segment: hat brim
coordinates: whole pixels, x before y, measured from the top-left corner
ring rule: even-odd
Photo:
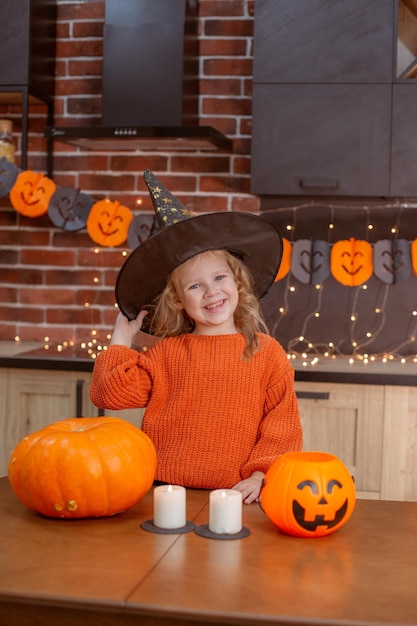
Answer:
[[[266,293],[276,277],[282,257],[282,240],[280,234],[273,225],[258,216],[247,213],[230,212],[199,215],[182,221],[162,229],[139,245],[130,255],[121,268],[116,282],[115,291],[116,298],[120,311],[130,320],[135,319],[140,311],[150,306],[165,287],[167,276],[177,267],[195,255],[208,250],[226,249],[240,257],[250,270],[253,279],[255,295],[260,298]]]

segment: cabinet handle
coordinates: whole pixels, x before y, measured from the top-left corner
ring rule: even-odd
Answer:
[[[76,417],[78,418],[82,417],[83,413],[83,388],[84,382],[81,378],[76,381]]]
[[[300,179],[299,184],[300,188],[328,188],[337,189],[339,186],[339,181],[334,179],[314,178],[310,178],[306,179]]]
[[[303,391],[296,391],[296,395],[298,399],[305,399],[324,400],[328,400],[330,396],[330,392],[325,392]]]

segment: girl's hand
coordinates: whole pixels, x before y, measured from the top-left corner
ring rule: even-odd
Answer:
[[[117,317],[110,345],[124,345],[128,347],[132,347],[133,340],[135,336],[140,330],[144,319],[148,312],[145,310],[139,313],[136,319],[130,321],[120,312]]]
[[[251,476],[246,479],[241,481],[232,488],[239,491],[242,493],[242,499],[245,504],[249,504],[253,502],[259,502],[259,497],[264,477],[264,473],[259,471],[255,471]]]

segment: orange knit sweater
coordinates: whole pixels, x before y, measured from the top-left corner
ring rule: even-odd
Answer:
[[[265,472],[280,454],[290,451],[300,450],[302,446],[302,433],[294,387],[294,372],[283,349],[272,337],[260,333],[260,350],[251,358],[245,361],[241,358],[246,345],[241,334],[210,336],[188,334],[161,340],[146,352],[138,352],[124,346],[111,346],[98,357],[95,363],[90,391],[91,400],[97,407],[115,410],[147,406],[141,428],[154,442],[158,458],[156,479],[173,484],[210,489],[231,487],[257,470]]]

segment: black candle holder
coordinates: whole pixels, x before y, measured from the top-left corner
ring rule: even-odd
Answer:
[[[177,528],[168,529],[155,526],[153,520],[147,520],[141,523],[141,528],[148,532],[151,532],[157,534],[182,534],[194,531],[195,529],[195,524],[192,522],[187,520],[185,525],[181,527]]]
[[[242,527],[241,531],[235,534],[217,533],[210,531],[208,523],[200,526],[195,527],[194,532],[198,535],[205,538],[223,540],[228,540],[241,539],[246,537],[250,535],[251,531],[246,527]]]

